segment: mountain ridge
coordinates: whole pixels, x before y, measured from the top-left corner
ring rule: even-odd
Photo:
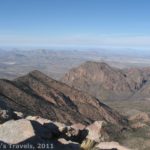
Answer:
[[[101,102],[97,99],[85,93],[83,93],[73,88],[72,88],[65,84],[59,82],[49,77],[38,71],[34,71],[24,76],[16,79],[12,81],[6,80],[0,80],[0,95],[11,107],[17,111],[23,111],[24,114],[28,115],[32,114],[33,115],[37,115],[51,119],[55,121],[58,121],[70,124],[70,123],[79,122],[87,124],[96,120],[104,120],[113,124],[121,125],[126,124],[125,118],[120,115],[116,112]]]

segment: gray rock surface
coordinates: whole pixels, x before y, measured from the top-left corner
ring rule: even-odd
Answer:
[[[107,133],[104,128],[104,126],[107,124],[103,121],[95,121],[94,123],[86,127],[87,131],[88,129],[88,134],[86,138],[92,140],[96,142],[100,142],[105,141],[109,139],[109,137]]]
[[[19,119],[21,120],[13,121],[15,120],[8,121],[0,126],[0,141],[11,144],[16,144],[24,141],[35,136],[35,132],[30,121],[23,119]]]

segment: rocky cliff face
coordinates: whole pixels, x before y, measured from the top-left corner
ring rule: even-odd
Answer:
[[[38,71],[33,71],[27,75],[19,78],[13,81],[4,80],[0,80],[0,95],[2,99],[6,102],[9,107],[17,111],[21,111],[26,115],[38,115],[42,117],[48,118],[52,120],[57,121],[63,122],[68,124],[78,122],[80,122],[84,124],[88,124],[94,121],[99,120],[104,120],[110,123],[115,124],[121,126],[126,124],[126,120],[120,115],[104,104],[97,99],[93,97],[72,88],[62,83],[52,79],[49,77]]]
[[[150,75],[150,69],[148,68],[144,68],[140,69],[134,68],[121,70],[116,68],[111,67],[105,63],[93,62],[89,61],[85,63],[76,68],[70,70],[61,80],[69,85],[86,92],[89,92],[90,94],[103,99],[126,99],[130,97],[136,93],[136,92],[142,88],[149,79]]]

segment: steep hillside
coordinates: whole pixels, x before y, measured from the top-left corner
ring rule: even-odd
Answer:
[[[136,92],[132,98],[138,100],[145,100],[150,101],[150,81],[146,82],[144,86],[139,90]]]
[[[110,123],[120,125],[124,125],[126,122],[124,118],[107,106],[102,103],[97,99],[72,88],[60,82],[54,80],[49,77],[38,71],[33,71],[27,75],[19,78],[13,81],[4,80],[0,80],[0,95],[7,103],[11,108],[17,111],[20,111],[27,115],[38,115],[52,120],[57,121],[63,122],[68,124],[76,122],[80,122],[86,124],[92,122],[96,120],[104,120]]]
[[[70,70],[70,71],[60,80],[69,85],[86,92],[89,92],[90,94],[99,98],[110,100],[111,99],[115,100],[128,99],[132,97],[139,89],[143,87],[143,86],[149,79],[150,73],[150,69],[148,68],[139,69],[135,68],[121,70],[116,68],[111,67],[105,63],[101,62],[94,62],[88,61],[76,68]]]
[[[130,85],[132,89],[137,91],[138,90],[150,79],[150,68],[129,68],[131,69],[126,69],[122,70],[126,76],[127,78],[127,80]]]
[[[86,92],[88,92],[93,95],[97,97],[101,97],[104,99],[114,98],[117,96],[121,95],[128,96],[132,94],[133,92],[133,90],[131,88],[129,83],[127,82],[125,74],[123,74],[121,70],[114,68],[113,68],[108,65],[104,63],[91,62],[89,61],[80,66],[71,70],[70,72],[66,74],[62,80],[64,82],[79,89],[83,90]]]

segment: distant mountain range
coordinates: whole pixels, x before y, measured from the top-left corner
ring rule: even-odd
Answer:
[[[24,75],[33,70],[38,70],[53,78],[58,80],[64,76],[64,74],[74,67],[76,67],[81,64],[87,61],[105,62],[111,66],[118,68],[142,67],[150,66],[150,55],[147,50],[146,54],[143,50],[142,53],[135,50],[130,49],[122,50],[99,49],[83,50],[74,50],[70,49],[64,50],[42,49],[32,49],[28,50],[22,49],[14,49],[10,50],[4,49],[0,49],[0,78],[13,79],[14,79],[20,76]]]

